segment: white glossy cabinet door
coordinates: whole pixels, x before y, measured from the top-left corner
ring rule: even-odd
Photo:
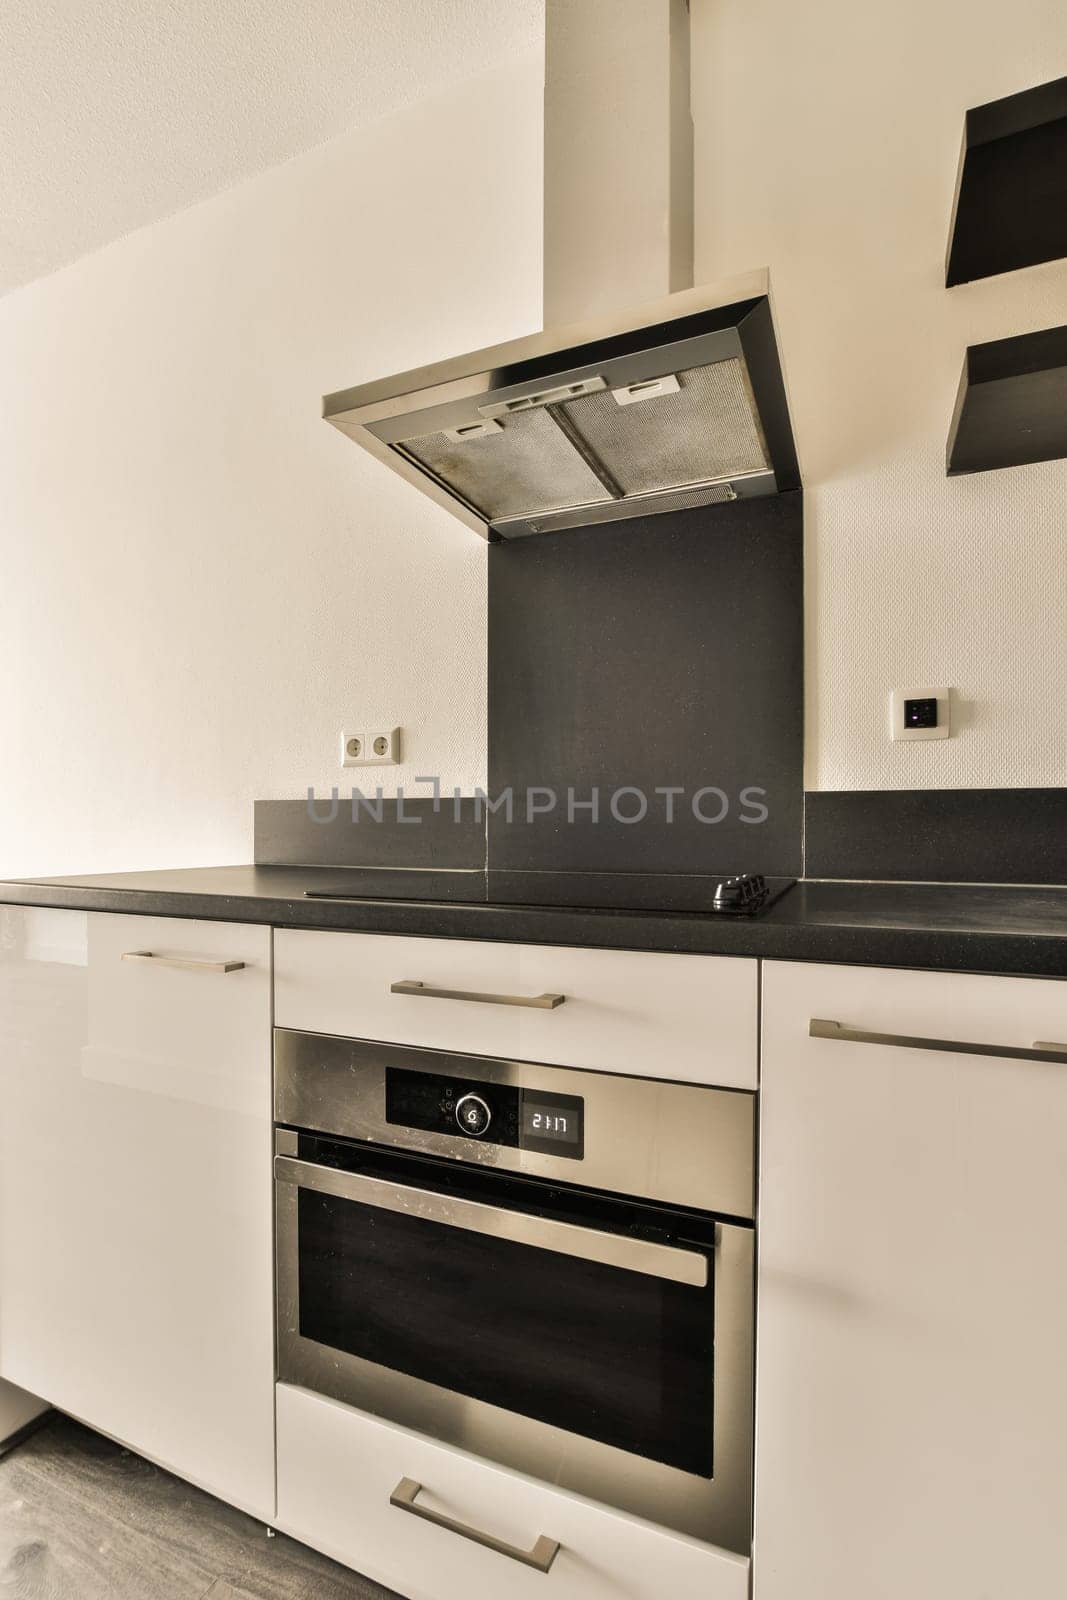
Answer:
[[[271,1191],[270,930],[252,926],[0,907],[0,1375],[265,1519],[274,1513]],[[245,963],[234,971],[123,960],[126,951],[198,963]]]
[[[0,1453],[4,1450],[12,1440],[49,1409],[48,1403],[18,1387],[0,1380]]]
[[[1011,1048],[1067,1040],[1067,982],[771,963],[764,968],[754,1593],[757,1600],[1012,1600],[1062,1594],[1067,1564],[1067,1064],[809,1037],[810,1019],[825,1019],[855,1030]]]

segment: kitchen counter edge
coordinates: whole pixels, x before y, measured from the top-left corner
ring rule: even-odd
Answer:
[[[123,884],[121,873],[112,879],[0,881],[0,904],[215,921],[248,922],[278,927],[730,956],[851,965],[870,965],[1041,977],[1067,977],[1067,890],[962,886],[801,883],[761,918],[747,919],[690,913],[584,909],[406,897],[311,900],[262,888],[237,892],[194,886],[135,887]],[[192,878],[245,872],[261,882],[264,868],[183,869]],[[159,875],[172,881],[182,872]]]

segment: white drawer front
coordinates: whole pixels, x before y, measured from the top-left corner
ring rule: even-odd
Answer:
[[[756,1088],[757,1022],[757,963],[749,959],[279,929],[275,946],[275,1016],[278,1026],[450,1050],[749,1089]],[[565,1002],[551,1009],[390,992],[392,983],[407,980],[445,989],[521,998],[562,993]]]
[[[748,1560],[656,1529],[506,1471],[303,1390],[278,1385],[278,1523],[285,1531],[412,1600],[469,1600],[473,1596],[506,1597],[510,1600],[738,1600],[748,1600]],[[542,1534],[561,1546],[547,1574],[390,1505],[390,1496],[405,1477],[423,1486],[416,1503],[520,1549],[529,1551]]]

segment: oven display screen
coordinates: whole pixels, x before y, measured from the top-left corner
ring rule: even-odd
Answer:
[[[523,1090],[521,1100],[520,1147],[543,1153],[581,1159],[584,1152],[584,1101],[581,1097],[560,1095],[553,1096],[539,1091]]]
[[[525,1132],[545,1137],[558,1138],[565,1142],[573,1142],[576,1136],[576,1120],[572,1114],[561,1110],[540,1110],[530,1107],[527,1111],[525,1122]]]

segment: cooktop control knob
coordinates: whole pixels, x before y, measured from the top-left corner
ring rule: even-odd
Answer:
[[[489,1129],[492,1119],[492,1114],[489,1106],[484,1099],[474,1093],[468,1093],[460,1098],[455,1107],[455,1119],[460,1130],[465,1134],[472,1137],[482,1137]]]

